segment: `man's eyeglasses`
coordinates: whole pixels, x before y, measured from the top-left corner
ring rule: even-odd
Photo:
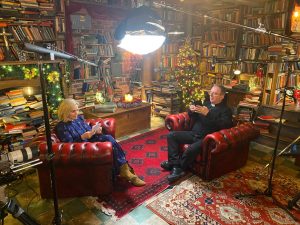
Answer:
[[[207,93],[211,96],[217,96],[222,94],[214,92],[213,92],[209,92]]]

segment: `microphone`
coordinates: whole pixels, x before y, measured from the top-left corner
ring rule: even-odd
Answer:
[[[52,54],[55,56],[66,59],[76,59],[73,56],[60,52],[45,48],[35,45],[28,43],[24,43],[24,45],[27,50],[39,53],[43,53]]]
[[[24,43],[24,45],[27,50],[39,53],[45,53],[50,54],[51,58],[55,56],[64,59],[71,59],[75,60],[88,64],[92,66],[98,67],[98,65],[92,62],[85,60],[81,59],[78,57],[74,55],[68,53],[64,53],[62,52],[56,51],[46,48],[35,45],[28,43]]]

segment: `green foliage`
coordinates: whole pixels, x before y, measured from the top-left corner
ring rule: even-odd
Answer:
[[[63,94],[61,84],[61,77],[62,77],[60,68],[59,68],[58,64],[43,64],[43,73],[45,77],[46,85],[47,100],[49,112],[52,118],[56,116],[56,111],[60,102],[63,98]],[[10,79],[11,80],[15,79],[17,80],[21,80],[28,79],[26,80],[35,79],[39,79],[39,73],[38,68],[36,64],[29,64],[27,65],[6,65],[0,67],[0,80],[6,80]],[[67,70],[64,76],[67,81],[69,78],[69,71]]]

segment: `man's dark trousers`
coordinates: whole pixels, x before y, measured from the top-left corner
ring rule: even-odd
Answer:
[[[175,167],[179,167],[183,169],[184,170],[188,169],[192,164],[201,150],[202,142],[202,138],[194,135],[191,131],[172,131],[167,135],[168,147],[168,160],[171,166]],[[182,155],[181,156],[181,151],[179,147],[180,144],[190,144],[187,150],[182,153]]]

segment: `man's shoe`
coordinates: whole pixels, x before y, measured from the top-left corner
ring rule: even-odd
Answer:
[[[171,171],[173,167],[168,161],[164,161],[160,164],[161,168],[163,168],[164,170]]]
[[[167,177],[168,181],[171,183],[179,179],[183,176],[185,175],[185,173],[182,169],[178,167],[174,167],[172,170],[171,174]]]

